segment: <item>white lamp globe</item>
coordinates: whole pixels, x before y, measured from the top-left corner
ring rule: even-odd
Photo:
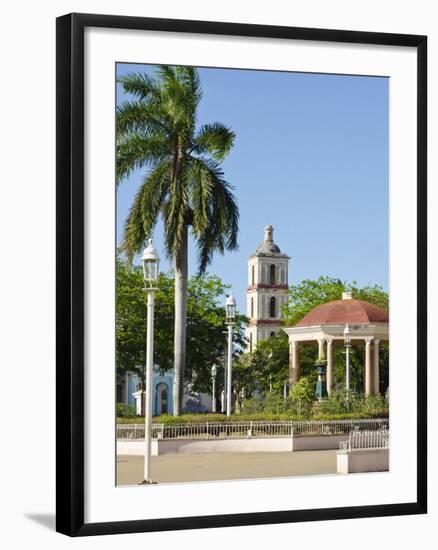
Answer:
[[[236,312],[236,301],[234,297],[230,291],[230,295],[227,297],[226,302],[226,317],[228,322],[230,322],[234,321]]]
[[[158,279],[159,267],[159,263],[160,259],[157,251],[154,247],[151,238],[143,252],[142,258],[143,270],[144,281],[150,284],[155,283]]]

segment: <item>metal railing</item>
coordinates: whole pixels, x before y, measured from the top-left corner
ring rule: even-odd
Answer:
[[[268,437],[280,437],[326,435],[337,435],[348,434],[353,431],[374,430],[386,429],[388,425],[388,419],[355,419],[357,420],[311,421],[263,421],[190,423],[169,425],[153,423],[152,428],[152,438],[167,439],[205,439],[228,438]],[[118,424],[117,429],[117,439],[122,440],[145,439],[144,424]]]
[[[349,439],[340,443],[340,450],[345,451],[364,450],[385,449],[389,449],[389,430],[385,429],[380,430],[352,431],[349,435]]]
[[[294,435],[298,436],[305,435],[336,435],[349,434],[353,431],[361,432],[365,430],[378,430],[387,429],[389,421],[388,419],[344,419],[340,420],[317,420],[293,421],[293,425]]]

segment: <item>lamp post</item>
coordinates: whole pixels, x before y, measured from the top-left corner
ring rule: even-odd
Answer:
[[[223,368],[223,385],[221,405],[221,413],[225,413],[226,411],[226,405],[227,395],[226,397],[227,389],[227,352],[225,348],[225,344],[223,349],[221,365]],[[228,335],[228,330],[224,331],[223,330],[221,334]]]
[[[232,346],[233,330],[233,326],[235,322],[236,306],[236,301],[231,292],[226,301],[226,323],[228,326],[228,353],[227,376],[227,387],[226,414],[228,418],[231,415],[232,395]]]
[[[212,413],[216,413],[216,390],[215,385],[217,372],[217,368],[215,364],[214,364],[211,369],[212,385]]]
[[[152,243],[150,239],[147,246],[142,254],[143,274],[147,296],[147,322],[146,345],[145,402],[145,447],[144,470],[144,479],[142,484],[154,483],[151,478],[150,473],[151,447],[152,405],[152,388],[153,366],[153,344],[154,322],[154,303],[155,293],[158,289],[156,285],[158,278],[159,263],[160,259],[157,252]]]
[[[351,337],[352,331],[347,323],[344,330],[344,344],[346,355],[346,390],[348,395],[350,388],[350,355],[351,341]]]
[[[272,373],[270,373],[269,376],[269,393],[272,393]],[[268,356],[269,361],[271,360],[273,356],[273,352],[271,351]]]

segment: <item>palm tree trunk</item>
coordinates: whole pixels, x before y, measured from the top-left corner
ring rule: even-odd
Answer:
[[[179,250],[176,256],[175,265],[175,319],[174,342],[174,373],[173,396],[173,415],[177,416],[181,415],[184,390],[184,375],[186,359],[186,337],[187,315],[187,302],[188,298],[187,291],[188,265],[188,227],[186,226],[184,232],[184,236]]]

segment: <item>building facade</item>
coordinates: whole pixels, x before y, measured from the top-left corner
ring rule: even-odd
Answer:
[[[288,276],[289,256],[281,252],[280,248],[275,243],[273,237],[274,228],[270,225],[264,227],[264,240],[257,248],[254,254],[249,257],[248,262],[247,314],[249,321],[246,331],[246,336],[248,340],[247,352],[254,351],[258,343],[276,334],[282,326],[282,309],[288,298]]]

